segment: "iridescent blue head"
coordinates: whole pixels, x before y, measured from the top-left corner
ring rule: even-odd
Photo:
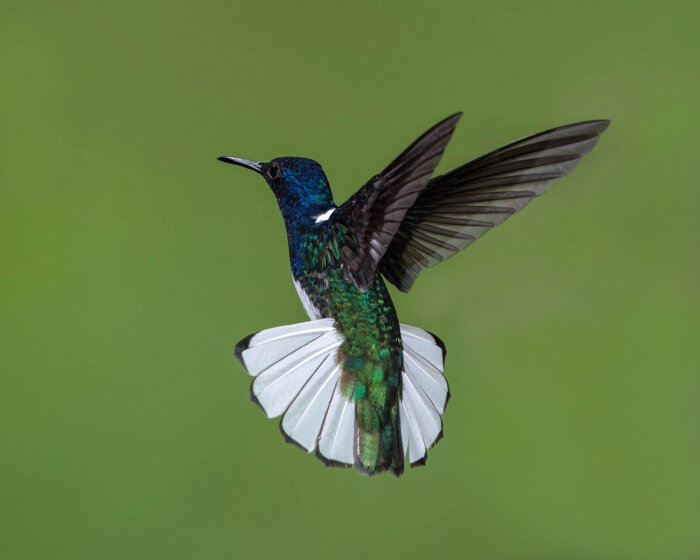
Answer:
[[[299,227],[314,224],[317,218],[335,207],[327,178],[320,165],[316,162],[309,159],[296,157],[284,157],[276,158],[268,162],[258,162],[230,156],[225,156],[217,159],[224,162],[241,166],[255,171],[263,176],[274,193],[277,199],[279,207],[288,226]]]

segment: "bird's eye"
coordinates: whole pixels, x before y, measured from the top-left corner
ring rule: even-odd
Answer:
[[[273,163],[269,167],[268,172],[269,176],[273,179],[277,177],[279,171],[277,165]]]

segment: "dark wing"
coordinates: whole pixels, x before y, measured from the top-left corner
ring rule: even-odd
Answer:
[[[362,291],[367,290],[373,281],[378,264],[384,255],[407,212],[413,205],[421,191],[425,188],[452,134],[462,113],[457,113],[442,121],[423,134],[378,175],[374,177],[333,214],[329,232],[337,243],[337,255],[347,280],[352,282]]]
[[[470,245],[475,240],[522,208],[536,196],[540,195],[551,187],[550,182],[569,173],[583,156],[593,148],[600,135],[610,125],[608,120],[594,120],[555,128],[511,143],[431,180],[405,216],[379,266],[380,272],[401,291],[407,292],[421,270],[435,265]]]

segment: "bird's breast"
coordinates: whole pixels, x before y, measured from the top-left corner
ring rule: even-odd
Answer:
[[[293,278],[293,282],[304,309],[311,320],[321,319],[323,316],[319,308],[315,305],[299,280]]]

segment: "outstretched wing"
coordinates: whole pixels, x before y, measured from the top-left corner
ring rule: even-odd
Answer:
[[[352,282],[362,291],[367,290],[373,281],[378,265],[399,228],[407,212],[414,204],[419,194],[426,186],[452,134],[462,113],[456,113],[432,127],[405,150],[386,169],[374,177],[332,215],[329,233],[337,242],[337,255],[347,280]]]
[[[551,181],[569,173],[583,156],[593,148],[600,135],[610,125],[608,120],[594,120],[555,128],[511,143],[431,180],[419,194],[403,219],[380,263],[379,269],[386,279],[405,293],[409,290],[421,270],[433,266],[465,248],[488,231],[522,208],[535,197],[549,189]]]

